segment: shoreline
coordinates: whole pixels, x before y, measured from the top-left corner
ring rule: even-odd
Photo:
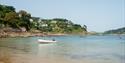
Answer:
[[[0,32],[0,38],[8,38],[8,37],[35,37],[35,36],[38,37],[41,36],[41,37],[44,37],[44,36],[66,36],[66,35],[79,35],[79,34],[66,34],[66,33],[41,33],[41,32]],[[104,35],[125,35],[125,34],[104,34]],[[96,34],[87,34],[87,35],[96,35]],[[80,34],[80,35],[86,35],[86,34],[84,34],[84,33]],[[101,34],[102,36],[103,34]],[[97,34],[97,35],[99,35]]]
[[[69,34],[57,33],[53,33],[55,34],[49,33],[43,33],[39,32],[35,33],[36,32],[32,33],[34,32],[4,32],[0,33],[0,38],[4,38],[13,37],[28,37],[41,36],[62,36],[67,35]]]

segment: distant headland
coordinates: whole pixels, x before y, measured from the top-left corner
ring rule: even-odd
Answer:
[[[104,34],[125,34],[125,27],[120,28],[111,30],[105,31]]]

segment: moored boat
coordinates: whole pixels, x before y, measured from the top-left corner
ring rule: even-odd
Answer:
[[[38,39],[38,42],[42,44],[53,43],[57,42],[58,41],[52,40],[48,40]]]

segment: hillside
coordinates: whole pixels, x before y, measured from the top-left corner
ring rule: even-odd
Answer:
[[[125,27],[121,27],[123,28],[120,28],[112,30],[105,31],[104,34],[125,34]]]
[[[87,32],[87,26],[85,25],[82,26],[78,24],[74,24],[72,21],[62,18],[44,19],[39,18],[41,17],[35,17],[33,16],[29,13],[24,10],[20,10],[19,12],[16,12],[14,7],[13,6],[1,5],[0,6],[0,32],[40,32],[55,33],[80,33]]]

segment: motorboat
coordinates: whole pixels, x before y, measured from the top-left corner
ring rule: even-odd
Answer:
[[[38,42],[42,44],[54,43],[58,41],[52,40],[50,40],[38,39]]]

